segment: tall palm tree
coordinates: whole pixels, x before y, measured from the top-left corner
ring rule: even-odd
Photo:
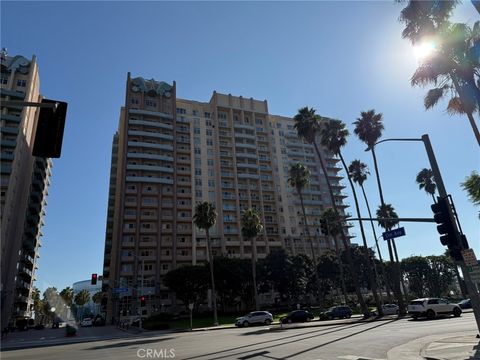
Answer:
[[[84,305],[90,301],[90,294],[85,288],[75,295],[74,300],[74,301],[76,305],[81,307],[82,311],[82,315],[83,313]]]
[[[312,144],[314,147],[320,163],[325,179],[329,193],[332,206],[335,211],[339,213],[330,181],[325,164],[325,160],[316,141],[321,129],[323,120],[320,116],[315,113],[316,112],[313,108],[303,107],[297,111],[299,112],[294,117],[295,124],[294,126],[300,138],[304,139],[308,143]],[[360,293],[359,299],[358,299],[363,311],[367,316],[368,309],[363,298]],[[340,234],[343,244],[348,244],[348,240],[344,231],[341,231]]]
[[[67,306],[71,306],[73,301],[74,297],[73,289],[69,287],[65,287],[60,293],[61,298],[62,298]]]
[[[340,275],[341,287],[342,293],[344,300],[345,304],[347,299],[347,294],[345,282],[344,270],[340,252],[340,249],[338,241],[337,236],[343,232],[343,223],[342,218],[337,211],[332,208],[327,208],[320,214],[320,219],[325,221],[327,225],[328,233],[333,238],[335,246],[335,252],[338,260]]]
[[[375,113],[374,109],[361,112],[361,116],[353,123],[355,126],[354,132],[360,140],[366,144],[371,151],[374,163],[374,166],[381,203],[380,207],[385,207],[385,203],[383,195],[375,150],[375,144],[380,138],[384,129],[382,121],[383,115],[380,113]],[[394,261],[392,246],[396,249],[394,239],[387,241],[390,260],[393,265],[393,277],[398,280],[393,282],[393,290],[399,306],[400,315],[405,315],[405,305],[400,288],[400,267],[399,263]]]
[[[431,195],[433,199],[434,202],[436,202],[435,196],[436,188],[436,184],[434,179],[433,172],[431,169],[424,168],[418,173],[416,178],[416,182],[419,186],[419,189],[424,189],[426,193]]]
[[[368,170],[367,165],[356,159],[351,162],[348,168],[348,171],[353,181],[359,185],[362,190],[363,195],[366,205],[369,217],[373,235],[374,235],[377,250],[381,266],[380,266],[382,277],[386,279],[383,259],[382,256],[374,223],[372,219],[372,215],[367,196],[363,184],[371,173]],[[386,288],[388,301],[391,302],[391,296],[389,282],[387,281],[385,282]]]
[[[409,39],[414,44],[423,41],[435,41],[435,51],[429,56],[424,59],[413,75],[411,81],[412,86],[423,86],[430,83],[436,86],[427,92],[424,101],[425,108],[428,109],[437,104],[439,100],[447,94],[451,95],[447,108],[448,113],[458,113],[467,115],[477,141],[480,146],[480,134],[473,116],[474,111],[480,110],[480,89],[478,84],[480,64],[478,53],[478,45],[480,37],[480,22],[476,22],[472,29],[466,24],[450,24],[448,20],[457,1],[409,1],[406,7],[401,11],[400,20],[406,24],[402,36]]]
[[[210,272],[212,291],[213,308],[214,322],[214,326],[218,326],[217,306],[216,297],[216,293],[214,275],[214,264],[211,247],[211,243],[209,231],[210,228],[215,225],[216,221],[217,215],[214,205],[208,202],[203,202],[197,204],[195,208],[195,213],[193,219],[194,224],[200,229],[205,230],[206,236],[207,248]]]
[[[313,240],[310,235],[304,203],[303,198],[303,189],[309,184],[310,180],[310,171],[306,165],[298,163],[291,166],[289,173],[288,183],[295,189],[300,199],[302,211],[305,234],[309,242],[311,251],[313,264],[316,269],[317,266],[316,257],[313,244]],[[320,288],[320,279],[317,272],[315,272],[315,278],[319,290]],[[303,244],[305,252],[305,239]],[[319,298],[319,301],[323,300]]]
[[[289,173],[288,184],[294,188],[299,196],[302,210],[303,218],[303,222],[305,234],[310,244],[312,254],[312,258],[315,263],[315,256],[312,239],[311,239],[304,205],[303,196],[303,191],[305,187],[309,184],[310,180],[310,170],[304,164],[298,163],[291,166]],[[303,242],[304,249],[305,251],[305,239]]]
[[[256,278],[256,256],[257,258],[256,249],[256,238],[263,229],[259,212],[253,208],[248,208],[243,211],[241,220],[242,224],[241,232],[243,237],[251,242],[252,256],[252,273],[254,293],[255,309],[258,310],[260,309],[257,285]]]
[[[338,155],[342,163],[350,185],[354,199],[357,216],[359,218],[359,222],[363,244],[365,249],[365,253],[368,254],[368,246],[362,220],[356,191],[349,173],[348,168],[341,152],[341,148],[346,145],[349,133],[345,126],[345,124],[339,120],[333,120],[333,119],[326,122],[321,131],[321,144],[336,155]],[[374,268],[369,258],[366,262],[369,280],[372,291],[377,307],[379,315],[383,315],[382,307],[377,290],[377,283],[374,274]],[[354,284],[356,287],[358,283],[357,297],[358,296],[362,297],[358,281],[357,274],[354,270],[349,244],[345,243],[347,260],[352,271]],[[366,307],[365,315],[369,314],[368,308]]]

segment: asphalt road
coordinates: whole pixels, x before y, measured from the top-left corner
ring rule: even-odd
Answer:
[[[422,320],[414,321],[409,318],[397,320],[383,320],[379,321],[321,326],[322,322],[313,322],[304,327],[292,325],[281,330],[279,326],[246,328],[157,334],[147,333],[139,337],[107,340],[38,348],[7,351],[2,352],[2,359],[70,360],[83,359],[163,359],[205,360],[234,359],[244,360],[251,359],[257,360],[270,359],[348,359],[352,360],[361,358],[386,359],[388,351],[394,347],[425,336],[475,330],[475,321],[472,313],[467,313],[458,318],[449,317],[432,320]]]

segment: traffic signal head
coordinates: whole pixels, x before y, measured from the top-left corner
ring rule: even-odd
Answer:
[[[97,275],[95,272],[93,275],[92,273],[91,280],[91,285],[96,285],[97,283]]]
[[[450,205],[447,198],[438,198],[438,202],[430,206],[434,214],[434,219],[437,224],[437,230],[441,236],[440,235],[440,240],[441,244],[449,248],[449,252],[453,259],[459,261],[462,259],[461,254],[461,249],[460,245],[457,240],[455,228],[453,222],[454,221],[450,214]]]
[[[329,234],[327,221],[324,219],[320,219],[321,232],[323,235],[327,235]]]
[[[62,146],[64,129],[67,110],[67,103],[48,99],[43,99],[42,104],[56,104],[55,108],[40,108],[33,149],[32,154],[35,156],[47,158],[59,158],[61,154],[61,150]]]
[[[140,299],[140,306],[143,307],[145,306],[145,296],[141,296]]]

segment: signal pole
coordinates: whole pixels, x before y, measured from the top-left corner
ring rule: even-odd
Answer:
[[[466,287],[471,300],[472,307],[478,328],[480,332],[480,298],[476,286],[472,281],[468,270],[462,257],[460,261],[455,261],[455,263],[461,267]],[[428,134],[424,134],[421,138],[424,144],[428,157],[440,198],[447,199],[448,195],[445,188],[438,164],[436,160]],[[450,205],[447,200],[448,213],[453,227],[456,240],[461,249],[465,251],[462,237],[459,231]],[[478,333],[476,337],[480,337]]]

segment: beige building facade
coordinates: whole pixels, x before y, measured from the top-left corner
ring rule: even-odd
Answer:
[[[293,127],[294,119],[270,114],[267,102],[214,92],[209,103],[176,98],[176,84],[133,78],[128,74],[125,105],[121,110],[119,127],[113,141],[104,266],[104,289],[108,295],[107,319],[123,314],[132,314],[137,311],[140,294],[147,297],[147,306],[142,310],[145,315],[175,305],[175,299],[162,282],[162,275],[182,265],[204,263],[207,259],[205,233],[192,225],[195,203],[203,201],[214,203],[218,213],[217,224],[210,230],[213,254],[250,259],[253,245],[241,236],[241,214],[243,210],[252,207],[259,210],[265,228],[256,241],[258,258],[264,258],[270,252],[283,248],[292,253],[304,253],[311,256],[310,246],[306,244],[299,200],[287,183],[289,169],[292,164],[302,162],[308,166],[312,174],[310,185],[305,191],[305,204],[316,255],[333,246],[332,240],[321,235],[318,219],[322,209],[331,206],[325,180],[314,147],[299,139]],[[337,158],[324,151],[329,177],[335,188],[337,203],[342,209],[346,208]]]
[[[41,158],[32,156],[32,151],[38,116],[38,107],[5,106],[2,104],[0,113],[1,125],[1,184],[0,209],[1,231],[1,320],[4,325],[19,319],[32,317],[31,309],[33,304],[31,295],[34,282],[42,236],[41,228],[44,223],[45,210],[52,165],[51,159]],[[20,56],[8,56],[4,50],[1,54],[1,65],[0,92],[2,101],[10,100],[32,102],[41,101],[38,67],[35,56],[30,60]]]

